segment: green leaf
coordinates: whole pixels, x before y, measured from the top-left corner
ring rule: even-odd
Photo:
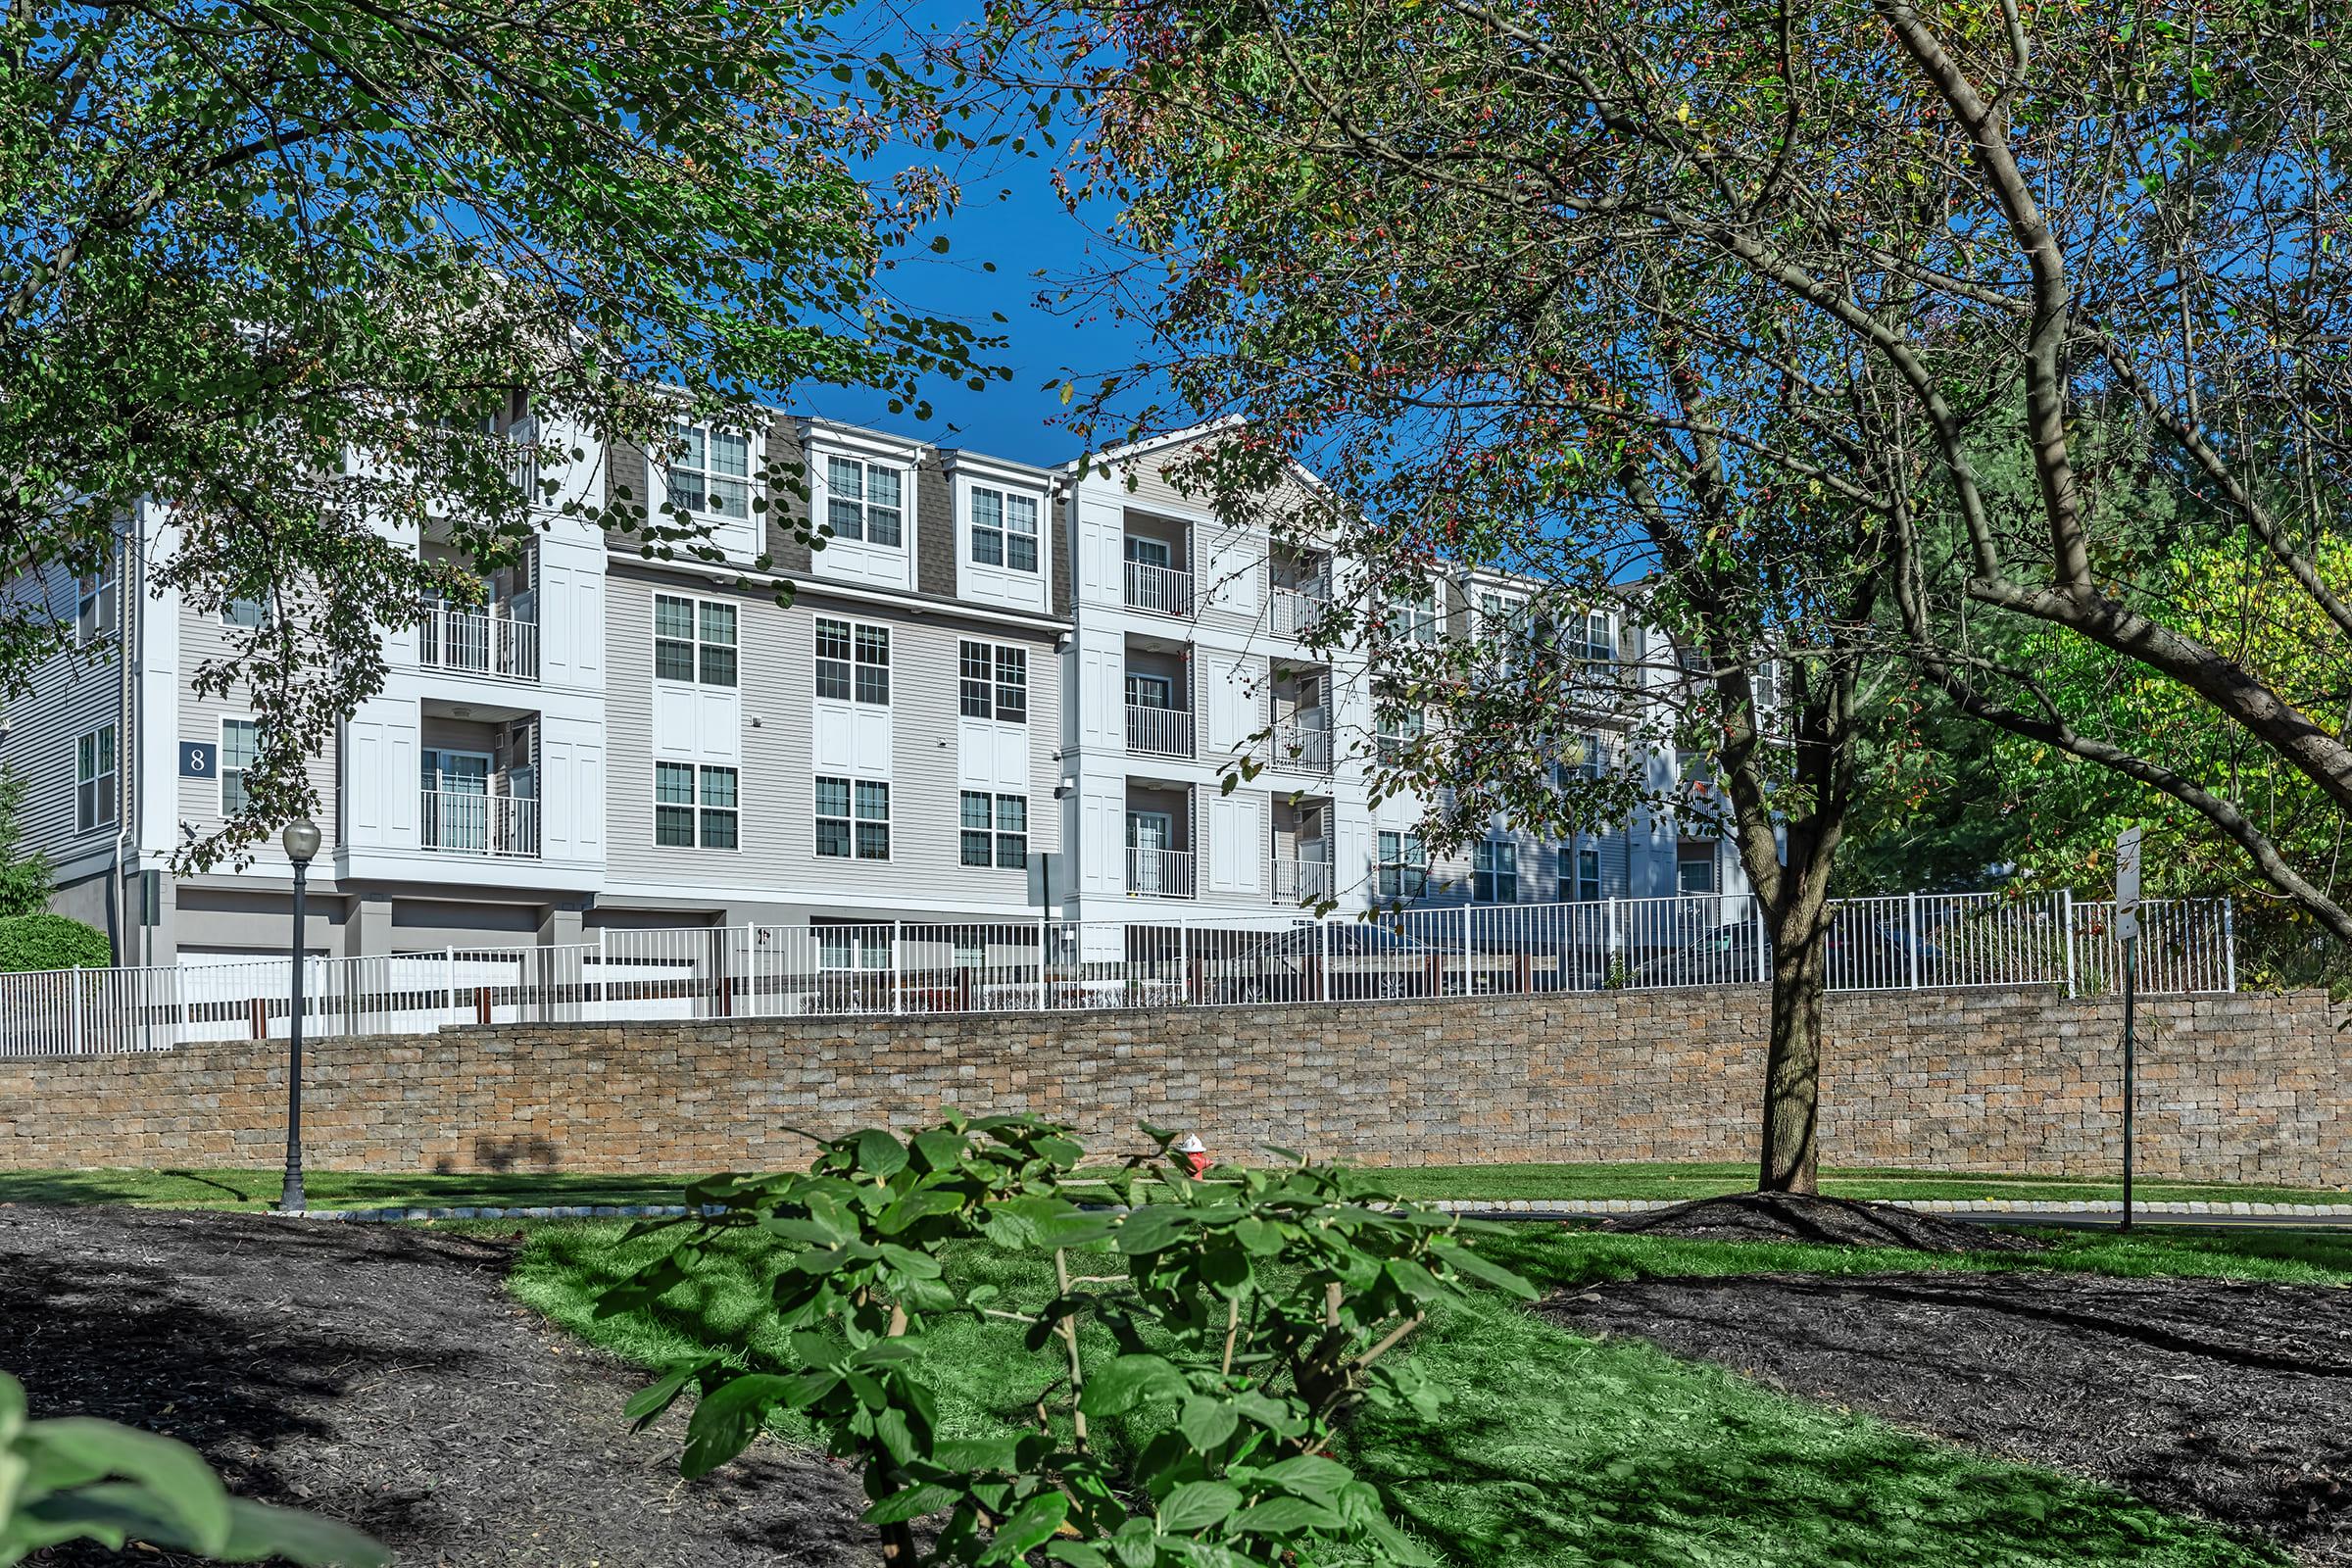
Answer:
[[[1234,1530],[1247,1534],[1286,1535],[1307,1530],[1328,1530],[1340,1527],[1343,1522],[1335,1509],[1295,1496],[1277,1496],[1260,1501],[1234,1517]]]
[[[907,1162],[907,1152],[899,1140],[886,1131],[866,1128],[856,1136],[856,1153],[858,1166],[862,1173],[887,1179],[905,1168]]]
[[[1122,1253],[1130,1255],[1146,1254],[1165,1250],[1184,1238],[1194,1218],[1188,1209],[1172,1205],[1148,1205],[1130,1211],[1115,1230],[1116,1246]]]
[[[1244,1496],[1238,1488],[1219,1482],[1191,1482],[1175,1488],[1161,1504],[1157,1512],[1159,1527],[1171,1533],[1190,1534],[1216,1524],[1232,1514],[1241,1504]]]
[[[124,1477],[139,1484],[175,1527],[172,1539],[201,1552],[217,1552],[228,1537],[231,1520],[227,1494],[211,1468],[192,1447],[162,1436],[96,1419],[64,1417],[30,1424],[20,1441],[26,1449],[36,1478],[68,1468],[83,1474]]]
[[[955,1489],[935,1483],[919,1483],[891,1495],[869,1508],[863,1517],[870,1523],[879,1525],[904,1523],[936,1512],[953,1504],[960,1494]]]
[[[282,1557],[307,1568],[371,1568],[391,1562],[391,1553],[376,1541],[338,1522],[301,1511],[236,1498],[230,1502],[231,1526],[228,1544],[217,1554],[223,1562],[248,1562]]]
[[[1191,1391],[1188,1381],[1168,1360],[1154,1354],[1122,1355],[1099,1368],[1090,1376],[1080,1401],[1080,1410],[1091,1416],[1117,1415],[1135,1407],[1138,1403],[1178,1399]]]
[[[1470,1249],[1450,1244],[1440,1244],[1432,1249],[1446,1264],[1465,1276],[1497,1287],[1522,1299],[1536,1300],[1541,1294],[1535,1286],[1517,1274],[1480,1255]]]
[[[719,1386],[701,1400],[689,1421],[686,1446],[681,1460],[681,1474],[691,1481],[738,1456],[759,1434],[770,1409],[787,1401],[794,1380],[770,1374],[742,1374]]]
[[[1241,1422],[1239,1412],[1230,1404],[1217,1398],[1197,1396],[1185,1401],[1179,1423],[1181,1431],[1197,1451],[1207,1454],[1231,1438]]]
[[[1068,1514],[1070,1500],[1067,1494],[1056,1490],[1032,1496],[997,1527],[989,1549],[979,1559],[981,1564],[1017,1564],[1024,1555],[1053,1537]]]
[[[1352,1473],[1347,1466],[1325,1456],[1308,1454],[1295,1456],[1250,1472],[1250,1478],[1322,1503],[1336,1505],[1339,1493],[1354,1480]]]

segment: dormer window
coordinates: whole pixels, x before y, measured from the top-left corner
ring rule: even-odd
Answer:
[[[975,564],[1034,573],[1039,569],[1039,505],[1037,497],[976,485],[971,490],[971,554]]]
[[[741,521],[750,518],[750,441],[747,435],[693,423],[679,428],[680,445],[667,466],[668,500],[676,511]]]
[[[903,475],[898,468],[835,455],[827,459],[828,501],[826,520],[835,537],[895,549],[901,547],[903,536]]]

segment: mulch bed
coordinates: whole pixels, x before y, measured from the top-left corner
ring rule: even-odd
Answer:
[[[0,1365],[25,1383],[35,1415],[87,1414],[134,1423],[195,1444],[240,1494],[329,1513],[393,1544],[398,1563],[544,1568],[809,1568],[872,1563],[855,1478],[820,1458],[768,1445],[703,1482],[682,1484],[675,1471],[683,1420],[677,1411],[643,1436],[630,1436],[620,1405],[646,1379],[557,1332],[501,1291],[511,1250],[502,1242],[407,1228],[280,1222],[255,1216],[0,1205]],[[33,1554],[41,1565],[118,1563],[125,1558],[75,1545]],[[138,1562],[177,1565],[176,1554],[139,1552]]]
[[[1786,1241],[1838,1246],[1891,1246],[1932,1252],[2044,1250],[2046,1243],[2025,1235],[1948,1219],[1899,1205],[1808,1195],[1748,1193],[1699,1200],[1636,1216],[1607,1220],[1601,1228],[1625,1233],[1683,1239],[1743,1241]]]
[[[2312,1564],[2352,1564],[2352,1290],[2031,1273],[2010,1275],[1745,1276],[1672,1279],[1595,1286],[1545,1304],[1548,1315],[1578,1333],[1639,1335],[1681,1356],[1720,1363],[1790,1394],[1866,1412],[1918,1432],[2108,1483],[2159,1506],[2191,1512],[2283,1544]]]

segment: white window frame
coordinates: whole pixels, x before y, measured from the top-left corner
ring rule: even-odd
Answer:
[[[1390,592],[1383,597],[1383,627],[1390,641],[1433,645],[1438,641],[1440,602],[1435,586],[1426,584],[1414,592]]]
[[[116,825],[119,818],[121,755],[119,729],[113,721],[84,730],[75,736],[73,757],[76,834],[85,834]],[[88,773],[84,772],[84,753],[88,753]]]
[[[888,623],[857,620],[837,615],[817,615],[812,624],[811,690],[817,702],[884,708],[892,707],[896,640]],[[849,639],[849,658],[825,653],[825,629],[828,625],[845,628]],[[849,684],[846,696],[827,693],[823,687],[827,663],[842,664]],[[881,697],[867,696],[866,671],[879,670]],[[878,662],[865,658],[871,635],[880,637],[882,658]]]
[[[672,426],[674,444],[663,465],[665,498],[672,510],[720,526],[749,524],[754,519],[753,491],[760,469],[758,437],[752,432],[734,430],[703,421],[678,420]],[[743,443],[743,473],[721,472],[712,466],[720,438]],[[681,502],[678,475],[689,474],[704,503],[694,507]],[[721,487],[732,487],[738,494],[739,510],[708,504],[713,496],[723,493]],[[701,464],[685,462],[690,449],[686,443],[701,440]]]
[[[1029,666],[1027,647],[1016,644],[1001,644],[966,638],[958,640],[957,657],[958,716],[1026,725],[1028,718]],[[1018,712],[1005,701],[1008,692],[1018,690]],[[980,675],[971,671],[975,657],[986,668]],[[979,699],[985,711],[974,711],[970,704]],[[1006,679],[1009,672],[1017,666],[1018,679]]]
[[[1426,710],[1417,704],[1396,709],[1395,716],[1376,721],[1375,753],[1378,762],[1393,765],[1400,760],[1409,743],[1420,740],[1426,733]]]
[[[235,598],[222,608],[219,616],[220,624],[225,627],[240,629],[257,629],[267,624],[269,607],[265,600]],[[239,618],[242,609],[250,609],[251,619]]]
[[[1713,897],[1721,894],[1720,852],[1711,853],[1703,858],[1686,853],[1686,846],[1678,843],[1676,861],[1676,889],[1679,897]],[[1686,871],[1690,868],[1703,867],[1706,875],[1706,887],[1694,889],[1686,886]]]
[[[1386,901],[1411,900],[1426,897],[1428,884],[1428,863],[1425,838],[1419,832],[1406,830],[1377,830],[1375,834],[1375,883],[1377,896]],[[1404,891],[1408,878],[1416,883],[1410,892]]]
[[[1573,852],[1575,872],[1574,891],[1575,902],[1584,903],[1597,902],[1602,896],[1603,884],[1599,845],[1588,843],[1576,847]]]
[[[117,615],[119,569],[117,558],[110,554],[106,564],[98,572],[77,577],[75,585],[75,642],[77,647],[87,647],[101,641],[113,631]]]
[[[1025,870],[1028,862],[1028,799],[1027,795],[964,789],[958,795],[958,865],[964,869]],[[976,804],[982,806],[987,818],[987,827],[972,826],[967,815]],[[1006,825],[1006,807],[1017,807],[1022,820],[1018,829]],[[1008,841],[1018,840],[1019,858],[1008,863],[1004,858]],[[969,851],[976,846],[982,848],[988,858],[977,860],[969,858]]]
[[[1520,902],[1520,880],[1517,843],[1507,838],[1488,837],[1472,845],[1472,898],[1474,903],[1485,905],[1515,904]],[[1503,897],[1506,879],[1509,897]],[[1502,867],[1507,856],[1508,869]]]
[[[894,857],[892,780],[863,778],[845,773],[821,773],[813,776],[811,800],[812,853],[819,858],[889,862]],[[816,788],[831,781],[847,785],[847,817],[818,810]],[[828,822],[846,823],[849,830],[847,854],[831,854],[824,848],[823,827]],[[872,825],[881,826],[883,850],[879,855],[867,854],[861,828]],[[874,789],[882,791],[883,812],[878,817],[865,814],[866,790]]]
[[[964,485],[964,508],[968,562],[976,567],[1032,578],[1041,575],[1044,566],[1043,522],[1045,500],[1038,492],[992,483],[969,481]],[[1027,507],[1029,527],[1024,531],[1014,526],[1015,502]],[[993,524],[983,521],[982,497],[994,500],[997,519]],[[1014,561],[1016,540],[1027,540],[1029,561],[1025,565]],[[993,538],[994,560],[984,553],[984,542]]]
[[[1146,671],[1129,671],[1124,674],[1124,695],[1126,706],[1152,709],[1156,710],[1177,711],[1174,702],[1175,690],[1174,677]],[[1159,703],[1138,703],[1135,696],[1139,683],[1148,688],[1155,686],[1164,690],[1167,701]]]
[[[227,798],[232,770],[228,767],[229,749],[227,737],[230,724],[244,724],[253,726],[257,757],[260,739],[260,722],[249,714],[222,714],[218,720],[216,761],[217,808],[222,820],[232,820],[237,813],[229,809]],[[234,769],[236,788],[243,793],[245,766]]]
[[[658,850],[688,850],[737,855],[742,850],[742,769],[734,763],[701,763],[657,758],[652,775],[654,845]],[[685,809],[692,825],[689,843],[668,843],[661,838],[662,813]],[[689,775],[690,795],[687,802],[664,801],[661,794],[663,768],[681,769]],[[712,805],[708,798],[710,775],[733,775],[733,799],[730,805]],[[725,818],[731,843],[710,843],[710,823]]]
[[[816,521],[832,539],[895,554],[906,552],[915,476],[908,465],[858,453],[826,450],[818,453],[815,466],[822,477],[824,505]],[[896,507],[883,507],[871,496],[876,473],[888,473],[898,482]],[[873,538],[874,512],[878,508],[895,514],[895,539],[885,542]],[[837,488],[837,464],[858,469],[858,492],[853,497]]]
[[[742,620],[741,608],[734,601],[656,591],[651,615],[652,665],[655,681],[676,686],[704,685],[719,689],[736,689],[740,686]],[[662,623],[662,601],[690,606],[690,637],[680,638],[663,634]],[[688,650],[690,672],[683,676],[662,672],[662,654],[663,644],[682,645]],[[707,610],[724,611],[729,620],[732,635],[724,642],[707,636]],[[713,653],[724,653],[728,678],[720,680],[710,678]]]

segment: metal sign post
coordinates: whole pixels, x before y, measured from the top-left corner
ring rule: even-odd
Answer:
[[[2123,1026],[2123,1187],[2121,1230],[2129,1231],[2132,1225],[2135,1126],[2135,1048],[2133,1028],[2140,892],[2140,828],[2126,828],[2117,840],[2116,932],[2122,947],[2124,1011]]]

